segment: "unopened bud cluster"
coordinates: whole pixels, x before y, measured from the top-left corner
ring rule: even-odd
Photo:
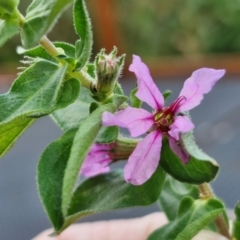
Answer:
[[[105,48],[104,50],[103,48],[97,56],[95,62],[96,73],[97,79],[96,89],[98,94],[103,94],[107,95],[113,92],[115,86],[120,75],[121,74],[124,63],[125,55],[123,55],[119,57],[116,56],[117,52],[117,48],[115,46],[113,50],[108,56],[105,52]]]

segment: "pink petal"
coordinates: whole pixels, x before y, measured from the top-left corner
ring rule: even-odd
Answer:
[[[187,116],[176,116],[172,125],[170,125],[170,131],[169,129],[168,134],[176,140],[177,140],[178,142],[180,133],[185,133],[190,131],[194,128],[194,124],[191,121]]]
[[[91,177],[100,174],[105,173],[110,171],[110,169],[109,165],[112,161],[110,158],[109,154],[108,154],[110,150],[110,145],[98,144],[94,144],[91,148],[89,152],[82,165],[80,173],[81,174],[87,177]]]
[[[172,151],[181,159],[184,164],[186,164],[189,160],[190,156],[189,155],[183,147],[174,139],[170,137],[169,138],[169,144]]]
[[[86,177],[91,177],[101,174],[106,173],[110,171],[110,167],[107,164],[105,165],[98,163],[96,163],[92,165],[87,167],[83,167],[81,170],[81,174],[85,176]]]
[[[138,90],[136,94],[137,97],[141,100],[145,102],[154,109],[159,110],[161,110],[164,104],[164,99],[162,95],[157,87],[153,81],[153,79],[151,78],[149,70],[147,66],[142,62],[140,57],[135,55],[133,55],[133,61],[129,68],[129,71],[134,72],[136,76],[138,84]]]
[[[106,126],[116,126],[123,127],[128,129],[132,137],[136,137],[143,134],[147,132],[153,124],[154,123],[153,116],[152,114],[143,109],[139,109],[130,107],[127,107],[127,108],[123,110],[118,112],[114,115],[114,114],[108,112],[104,112],[102,118],[102,124]]]
[[[150,178],[157,168],[159,163],[160,157],[160,153],[162,145],[162,135],[159,131],[154,131],[149,134],[141,141],[137,144],[136,148],[130,156],[126,165],[124,169],[124,176],[126,181],[134,185],[140,185],[147,181]]]
[[[212,88],[216,82],[222,78],[225,73],[225,70],[218,70],[207,68],[203,68],[196,71],[194,71],[190,78],[187,79],[184,84],[183,88],[178,96],[182,96],[186,97],[186,101],[183,101],[178,110],[179,111],[186,111],[191,109],[199,105],[203,98],[203,95],[209,92]]]

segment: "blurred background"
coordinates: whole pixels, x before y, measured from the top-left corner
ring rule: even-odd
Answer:
[[[161,91],[168,89],[174,91],[168,102],[170,103],[177,97],[182,87],[184,80],[195,70],[201,67],[226,68],[227,72],[226,76],[216,85],[211,93],[207,95],[201,105],[191,112],[192,117],[196,127],[194,132],[197,142],[203,150],[218,161],[221,168],[218,176],[212,185],[217,195],[224,200],[229,208],[233,208],[240,196],[240,180],[239,176],[240,168],[240,93],[240,2],[236,0],[229,1],[225,0],[167,0],[163,1],[151,0],[120,0],[101,0],[101,4],[93,0],[87,0],[94,31],[94,56],[103,47],[110,51],[115,44],[119,48],[119,53],[127,53],[126,68],[121,81],[126,94],[136,85],[135,77],[127,71],[133,53],[141,56],[143,61],[147,63],[154,78]],[[48,116],[38,120],[23,135],[13,148],[0,162],[0,240],[10,240],[14,239],[23,240],[30,239],[44,229],[51,226],[42,207],[37,192],[35,180],[36,168],[39,157],[48,144],[63,134]],[[0,93],[6,93],[16,75],[20,58],[16,53],[16,46],[20,44],[20,39],[18,35],[1,48],[0,59]],[[71,8],[64,13],[53,30],[48,36],[53,41],[65,41],[74,44],[77,38],[72,25],[72,10]],[[144,208],[128,209],[95,215],[84,219],[81,221],[91,221],[103,219],[137,217],[159,209],[154,205]],[[20,5],[23,15],[30,0],[20,0]],[[121,163],[114,167],[122,167],[125,163]]]

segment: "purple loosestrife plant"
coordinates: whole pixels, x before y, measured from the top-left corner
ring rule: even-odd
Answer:
[[[40,158],[37,170],[37,186],[42,203],[54,229],[54,234],[58,235],[77,220],[91,214],[118,209],[150,205],[158,202],[169,220],[169,223],[153,232],[146,240],[189,240],[205,227],[217,231],[229,239],[240,240],[240,219],[239,202],[235,209],[236,218],[233,224],[233,231],[229,230],[228,222],[224,204],[216,198],[208,184],[216,177],[219,167],[216,161],[199,149],[194,140],[192,130],[194,126],[186,112],[199,105],[204,95],[210,91],[215,83],[224,75],[225,71],[203,68],[196,71],[186,80],[178,98],[168,107],[164,106],[164,98],[153,81],[147,67],[138,56],[134,56],[130,69],[136,75],[138,88],[133,90],[130,96],[131,108],[127,102],[128,98],[124,93],[119,82],[126,55],[117,56],[117,47],[107,55],[103,49],[96,56],[94,61],[90,60],[93,40],[92,28],[86,5],[84,0],[33,0],[23,16],[18,9],[19,0],[0,0],[0,46],[20,32],[22,45],[21,52],[26,59],[21,63],[25,64],[8,92],[0,95],[0,157],[4,155],[27,128],[40,117],[49,115],[63,132],[62,136],[47,146]],[[73,13],[74,29],[79,38],[74,44],[62,42],[51,42],[46,35],[52,28],[64,10],[73,4]],[[124,169],[111,169],[110,165],[120,160],[128,160]],[[131,138],[122,137],[119,131],[119,126],[129,129]],[[151,113],[139,107],[142,100],[154,109]],[[78,182],[79,172],[87,178]],[[94,1],[95,7],[101,7],[98,1]],[[144,134],[144,138],[135,139]],[[216,225],[213,229],[212,221]]]
[[[181,134],[191,131],[194,127],[192,121],[182,112],[190,110],[200,104],[204,94],[208,93],[216,82],[224,76],[226,70],[219,70],[203,68],[193,72],[192,76],[186,80],[178,98],[168,107],[164,107],[164,98],[153,81],[150,75],[149,70],[145,64],[141,61],[140,57],[134,55],[132,64],[130,65],[129,70],[135,73],[137,79],[138,89],[136,96],[141,100],[146,103],[154,109],[152,113],[147,112],[146,110],[129,107],[115,114],[105,112],[103,115],[103,125],[108,126],[115,126],[123,127],[128,129],[132,137],[137,137],[145,133],[148,133],[144,139],[138,143],[136,148],[129,158],[124,170],[124,175],[127,182],[136,185],[141,185],[150,178],[157,168],[160,156],[163,136],[169,137],[169,143],[172,150],[181,159],[184,164],[188,162],[189,156],[181,144]]]

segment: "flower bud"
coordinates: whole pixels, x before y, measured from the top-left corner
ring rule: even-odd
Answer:
[[[9,18],[17,7],[19,3],[19,0],[0,0],[0,18],[5,19]]]
[[[125,56],[126,55],[123,55],[119,57],[116,56],[117,52],[117,48],[115,46],[113,50],[109,55],[105,54],[105,49],[102,49],[98,55],[97,56],[95,62],[96,71],[97,81],[96,89],[98,94],[105,94],[105,95],[109,94],[113,91],[117,81],[120,76],[124,64]]]

